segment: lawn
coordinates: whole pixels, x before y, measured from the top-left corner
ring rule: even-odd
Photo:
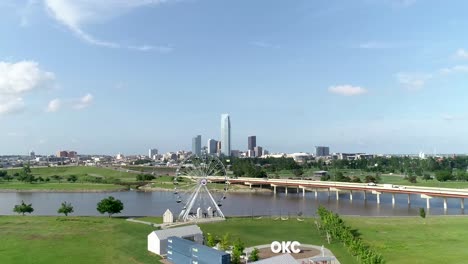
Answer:
[[[387,264],[398,263],[465,263],[468,258],[468,252],[466,249],[468,246],[468,217],[459,217],[441,216],[439,217],[430,217],[425,219],[409,217],[399,218],[393,217],[389,218],[351,217],[343,217],[346,223],[352,227],[357,229],[362,235],[363,240],[374,247],[377,251],[383,255]]]
[[[294,218],[286,221],[269,219],[269,218],[262,219],[248,218],[228,218],[227,221],[202,224],[199,224],[204,233],[210,233],[220,238],[228,232],[231,236],[232,240],[239,238],[244,242],[247,247],[259,245],[269,244],[274,241],[297,241],[303,244],[324,245],[332,251],[342,264],[357,263],[355,259],[349,254],[342,244],[338,243],[327,244],[326,239],[319,233],[315,227],[314,220],[310,218],[300,222]]]
[[[0,248],[0,263],[36,263],[40,264],[67,263],[73,264],[88,263],[112,264],[117,263],[158,263],[159,257],[147,252],[147,235],[152,231],[152,227],[146,225],[128,222],[123,219],[111,219],[103,217],[50,217],[28,216],[0,216],[0,235],[1,239]]]

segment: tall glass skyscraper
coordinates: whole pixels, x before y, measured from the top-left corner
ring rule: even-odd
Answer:
[[[201,135],[198,135],[192,139],[192,150],[193,154],[195,154],[199,156],[201,155]]]
[[[226,156],[230,156],[231,154],[231,130],[230,119],[229,114],[222,114],[221,117],[221,154],[225,155]]]

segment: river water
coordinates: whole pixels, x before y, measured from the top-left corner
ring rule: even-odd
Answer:
[[[226,216],[275,215],[288,216],[294,216],[301,212],[305,215],[311,216],[315,214],[317,207],[321,205],[343,215],[384,216],[419,216],[419,207],[426,207],[426,199],[422,199],[416,195],[411,195],[411,206],[407,202],[407,195],[396,195],[396,204],[392,207],[391,194],[381,194],[381,205],[376,204],[376,196],[368,193],[366,202],[363,198],[363,193],[353,192],[353,201],[349,201],[349,194],[343,193],[339,195],[339,200],[337,201],[334,192],[329,198],[327,192],[319,192],[316,199],[313,192],[307,193],[304,198],[301,193],[277,194],[267,193],[228,193],[227,198],[223,203],[222,210]],[[73,215],[88,216],[100,215],[96,209],[96,204],[102,199],[112,195],[124,203],[124,209],[120,216],[161,216],[167,208],[177,214],[181,209],[181,205],[177,204],[172,192],[157,191],[153,192],[146,192],[128,191],[126,192],[96,193],[43,193],[39,192],[33,193],[22,192],[14,193],[0,193],[0,215],[9,215],[14,214],[12,210],[15,204],[19,204],[23,200],[27,203],[33,203],[34,215],[57,215],[57,209],[63,201],[71,202],[74,207]],[[448,210],[443,210],[443,199],[434,198],[430,200],[431,208],[427,211],[431,215],[460,215],[465,213],[460,208],[460,199],[448,199]]]

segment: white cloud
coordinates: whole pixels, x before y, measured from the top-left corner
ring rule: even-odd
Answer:
[[[359,48],[364,49],[385,49],[392,48],[393,46],[392,44],[384,42],[370,41],[371,42],[367,42],[359,44]]]
[[[47,107],[46,112],[55,112],[59,110],[61,108],[62,104],[61,100],[57,98],[50,101]]]
[[[463,49],[458,49],[456,52],[455,56],[462,59],[468,59],[468,51],[467,51]]]
[[[129,46],[128,48],[133,50],[144,51],[150,51],[154,50],[159,52],[162,53],[168,53],[174,50],[173,49],[171,46],[160,46],[146,45],[142,45],[140,46]]]
[[[280,48],[280,46],[276,44],[268,43],[270,42],[258,41],[253,41],[249,43],[251,45],[262,48],[271,48],[276,49]]]
[[[73,107],[76,109],[83,109],[91,105],[94,99],[93,95],[89,93],[84,96],[78,99],[74,105]]]
[[[445,68],[440,69],[439,72],[439,73],[444,74],[448,74],[452,73],[463,72],[467,73],[468,71],[468,66],[466,65],[456,65],[456,66]]]
[[[55,76],[53,73],[44,71],[40,69],[38,63],[33,61],[22,61],[14,63],[4,62],[0,62],[0,94],[20,94],[40,88],[52,87],[55,80]]]
[[[411,73],[399,73],[395,75],[399,83],[409,90],[418,90],[422,88],[423,88],[426,83],[426,81],[433,77],[432,76],[432,75],[427,74]]]
[[[153,46],[147,45],[136,48],[134,48],[139,46],[125,46],[115,42],[101,40],[91,35],[82,29],[84,25],[100,22],[103,22],[111,18],[122,14],[136,8],[146,6],[157,5],[168,1],[170,0],[93,0],[45,0],[45,5],[51,16],[64,25],[78,37],[89,44],[111,48],[125,48],[143,51],[154,50],[162,52],[168,52],[173,50],[166,49],[150,48]]]
[[[466,120],[467,116],[465,115],[456,115],[446,114],[442,114],[441,116],[443,120],[450,121],[457,121]]]
[[[25,104],[22,98],[20,97],[7,97],[9,96],[0,98],[0,116],[3,115],[18,113],[24,110],[25,108]]]
[[[352,96],[361,95],[367,93],[367,89],[358,86],[346,85],[340,85],[336,86],[330,86],[328,89],[329,92],[340,95],[345,96]]]

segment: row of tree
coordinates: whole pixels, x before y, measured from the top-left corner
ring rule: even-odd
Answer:
[[[107,213],[110,218],[114,214],[120,213],[124,207],[123,203],[119,200],[111,196],[102,200],[97,204],[97,211],[102,214]],[[27,204],[23,201],[19,204],[14,206],[13,211],[24,216],[27,213],[31,214],[34,210],[31,204]],[[63,202],[57,211],[57,213],[67,216],[75,211],[71,203]]]
[[[239,239],[232,241],[229,233],[226,233],[222,238],[214,237],[211,233],[207,233],[206,238],[206,245],[210,247],[218,246],[218,248],[224,251],[232,250],[231,259],[231,264],[238,264],[242,263],[241,261],[241,257],[244,253],[245,247],[244,243]],[[259,260],[259,251],[256,247],[251,252],[248,258],[249,261],[255,261]]]
[[[344,222],[338,215],[320,206],[317,211],[317,212],[320,217],[320,221],[319,228],[327,233],[327,237],[332,239],[336,239],[344,244],[352,255],[357,257],[360,262],[364,264],[380,264],[385,262],[381,255],[376,252],[363,242]]]

